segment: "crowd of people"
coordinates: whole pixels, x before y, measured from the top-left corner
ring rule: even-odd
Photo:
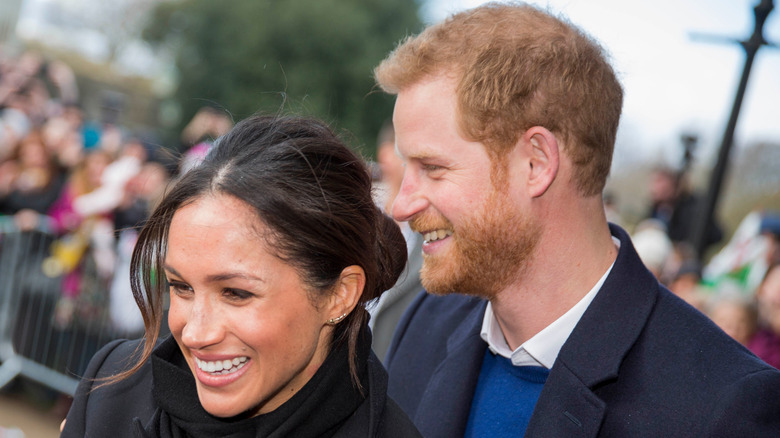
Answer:
[[[0,59],[0,223],[3,231],[39,231],[44,248],[24,248],[31,274],[56,279],[58,297],[53,322],[59,328],[66,328],[76,319],[83,323],[85,316],[103,321],[98,329],[112,331],[118,336],[134,336],[142,333],[143,325],[129,288],[129,261],[138,230],[160,197],[171,178],[203,157],[211,140],[228,130],[232,124],[229,118],[209,108],[201,110],[183,131],[181,147],[184,151],[181,166],[174,162],[177,152],[153,143],[124,126],[114,117],[99,115],[90,118],[83,109],[75,74],[67,64],[55,59],[48,59],[34,51],[25,51],[15,56],[5,52]]]
[[[772,366],[780,369],[780,285],[777,281],[780,271],[780,212],[772,210],[754,210],[746,216],[730,238],[715,254],[703,263],[692,248],[690,240],[697,216],[692,195],[683,190],[680,197],[678,188],[680,175],[667,169],[655,169],[648,187],[652,205],[646,218],[633,227],[632,240],[644,264],[670,290],[689,304],[708,316],[724,331]],[[710,244],[714,245],[723,238],[720,227],[713,223]]]

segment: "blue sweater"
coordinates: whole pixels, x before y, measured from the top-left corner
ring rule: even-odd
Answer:
[[[487,349],[485,353],[477,385],[471,406],[465,437],[520,437],[524,435],[534,408],[549,373],[547,368],[532,366],[513,366],[511,360],[492,353]]]

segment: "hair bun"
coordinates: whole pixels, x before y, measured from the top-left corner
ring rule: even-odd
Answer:
[[[376,237],[377,249],[378,272],[375,290],[370,299],[376,298],[383,292],[393,287],[406,266],[407,260],[407,246],[406,241],[397,223],[383,212],[377,206]]]

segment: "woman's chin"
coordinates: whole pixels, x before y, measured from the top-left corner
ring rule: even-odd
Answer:
[[[233,406],[227,403],[216,400],[201,400],[201,404],[206,412],[215,417],[225,419],[235,417],[243,414],[247,411],[245,407]]]

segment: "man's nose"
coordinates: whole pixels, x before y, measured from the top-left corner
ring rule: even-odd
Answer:
[[[392,214],[395,220],[401,222],[409,220],[417,214],[425,210],[428,205],[427,197],[423,194],[420,188],[419,180],[407,169],[404,174],[400,189],[392,207]]]

